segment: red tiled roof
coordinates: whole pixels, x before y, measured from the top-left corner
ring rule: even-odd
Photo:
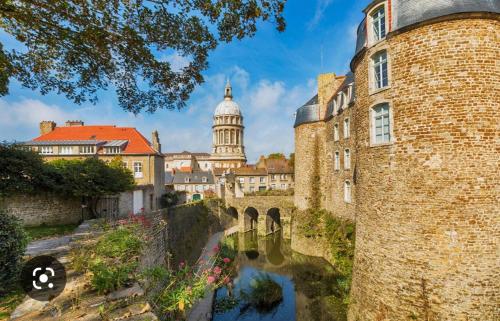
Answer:
[[[52,131],[34,139],[34,141],[79,140],[102,140],[106,141],[115,140],[127,140],[128,142],[122,154],[156,154],[157,152],[152,148],[151,144],[137,129],[129,127],[118,127],[111,125],[104,125],[102,126],[79,126],[57,127]]]

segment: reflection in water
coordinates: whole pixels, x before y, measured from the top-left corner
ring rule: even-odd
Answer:
[[[236,259],[238,270],[238,275],[228,295],[228,288],[218,289],[216,296],[218,301],[230,299],[237,303],[221,311],[214,313],[213,321],[254,320],[273,320],[300,321],[304,320],[321,321],[345,321],[347,307],[343,302],[338,286],[339,282],[338,275],[333,267],[324,259],[302,255],[291,250],[289,240],[284,240],[279,233],[266,237],[258,238],[255,232],[236,235],[239,253]],[[280,304],[268,312],[248,308],[249,304],[245,300],[245,295],[239,295],[243,292],[247,293],[252,290],[252,284],[259,275],[266,275],[282,287],[283,299]]]

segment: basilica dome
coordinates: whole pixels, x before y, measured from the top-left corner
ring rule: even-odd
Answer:
[[[225,97],[223,101],[219,103],[215,111],[214,116],[230,115],[241,116],[241,113],[240,108],[238,104],[232,100],[232,89],[228,79],[225,90]]]
[[[215,116],[230,115],[234,115],[241,116],[241,113],[239,105],[235,102],[231,100],[224,100],[218,105],[215,111]]]

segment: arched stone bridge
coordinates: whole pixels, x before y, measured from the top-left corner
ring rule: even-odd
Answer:
[[[226,208],[226,213],[233,219],[237,221],[238,231],[243,233],[248,231],[257,230],[258,235],[269,235],[281,229],[285,238],[290,238],[292,214],[294,210],[293,196],[246,196],[242,198],[226,198],[225,204]]]

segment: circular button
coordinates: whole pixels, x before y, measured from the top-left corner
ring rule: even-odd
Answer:
[[[58,260],[51,256],[44,255],[35,257],[24,264],[21,275],[21,286],[27,295],[36,300],[41,301],[49,301],[61,294],[65,287],[66,283],[66,272],[64,267]]]

